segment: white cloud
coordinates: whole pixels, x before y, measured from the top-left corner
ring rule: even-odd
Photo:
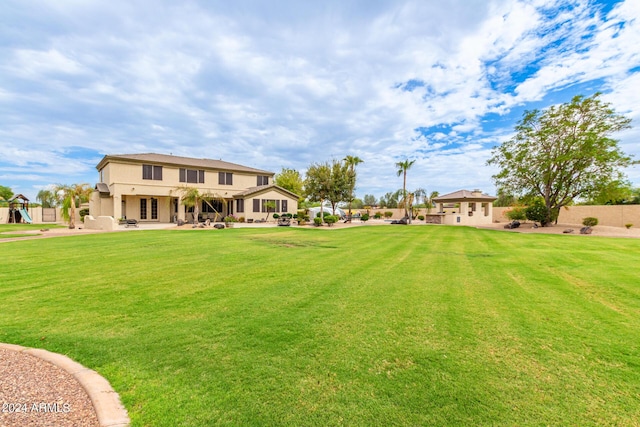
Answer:
[[[336,0],[318,3],[284,2],[268,5],[257,0],[235,3],[191,1],[186,3],[113,1],[108,3],[66,2],[14,3],[27,31],[3,33],[7,42],[0,50],[0,67],[4,74],[0,90],[0,155],[10,154],[27,167],[37,159],[51,166],[51,180],[69,175],[70,168],[95,181],[91,165],[100,154],[157,151],[189,156],[218,158],[276,171],[282,166],[304,170],[309,163],[354,154],[361,157],[359,191],[383,193],[397,188],[393,164],[404,157],[417,159],[411,178],[446,191],[470,181],[488,191],[491,172],[483,163],[489,155],[486,148],[499,143],[514,127],[509,111],[543,100],[552,93],[586,83],[610,92],[616,107],[638,117],[634,97],[640,53],[638,1],[627,0],[614,6],[606,21],[592,10],[597,4],[581,1],[456,0],[449,2],[400,1],[342,2]],[[90,154],[77,158],[73,147],[85,147]],[[416,133],[415,128],[428,129],[426,137]],[[23,147],[11,153],[3,147]]]

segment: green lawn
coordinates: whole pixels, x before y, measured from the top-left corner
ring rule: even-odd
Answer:
[[[35,236],[32,234],[25,234],[24,231],[37,231],[43,229],[62,228],[63,226],[55,224],[26,224],[21,223],[17,224],[0,224],[0,241],[3,239],[25,237]],[[42,233],[36,233],[35,235],[38,235]]]
[[[0,294],[0,341],[63,353],[104,375],[119,393],[135,426],[286,425],[290,426],[487,425],[639,425],[640,402],[640,240],[557,235],[529,235],[459,227],[431,226],[413,227],[374,226],[334,230],[296,229],[256,229],[143,231],[0,243],[2,254]]]

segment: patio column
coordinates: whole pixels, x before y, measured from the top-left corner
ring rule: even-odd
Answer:
[[[460,202],[460,204],[459,213],[464,216],[468,216],[469,207],[469,203],[467,202]]]
[[[178,203],[177,216],[178,220],[180,220],[185,221],[186,215],[186,207],[182,202],[182,197],[178,198]]]
[[[122,210],[121,195],[116,193],[113,197],[113,217],[117,220],[119,220],[123,215]]]

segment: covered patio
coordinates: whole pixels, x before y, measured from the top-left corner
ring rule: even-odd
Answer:
[[[439,217],[439,222],[434,221],[432,222],[450,225],[484,225],[493,223],[493,202],[498,198],[484,193],[481,190],[475,189],[473,191],[461,190],[441,196],[435,198],[436,208],[436,212],[435,216]]]

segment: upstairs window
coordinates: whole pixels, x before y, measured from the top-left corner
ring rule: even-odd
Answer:
[[[204,183],[204,174],[205,176],[204,170],[200,170],[180,168],[179,173],[179,182],[196,183]]]
[[[232,173],[224,172],[219,172],[219,185],[233,185],[233,175]]]
[[[257,176],[257,186],[260,186],[269,185],[269,176]]]
[[[151,165],[147,165],[143,164],[142,169],[142,178],[145,180],[162,180],[162,166]]]

